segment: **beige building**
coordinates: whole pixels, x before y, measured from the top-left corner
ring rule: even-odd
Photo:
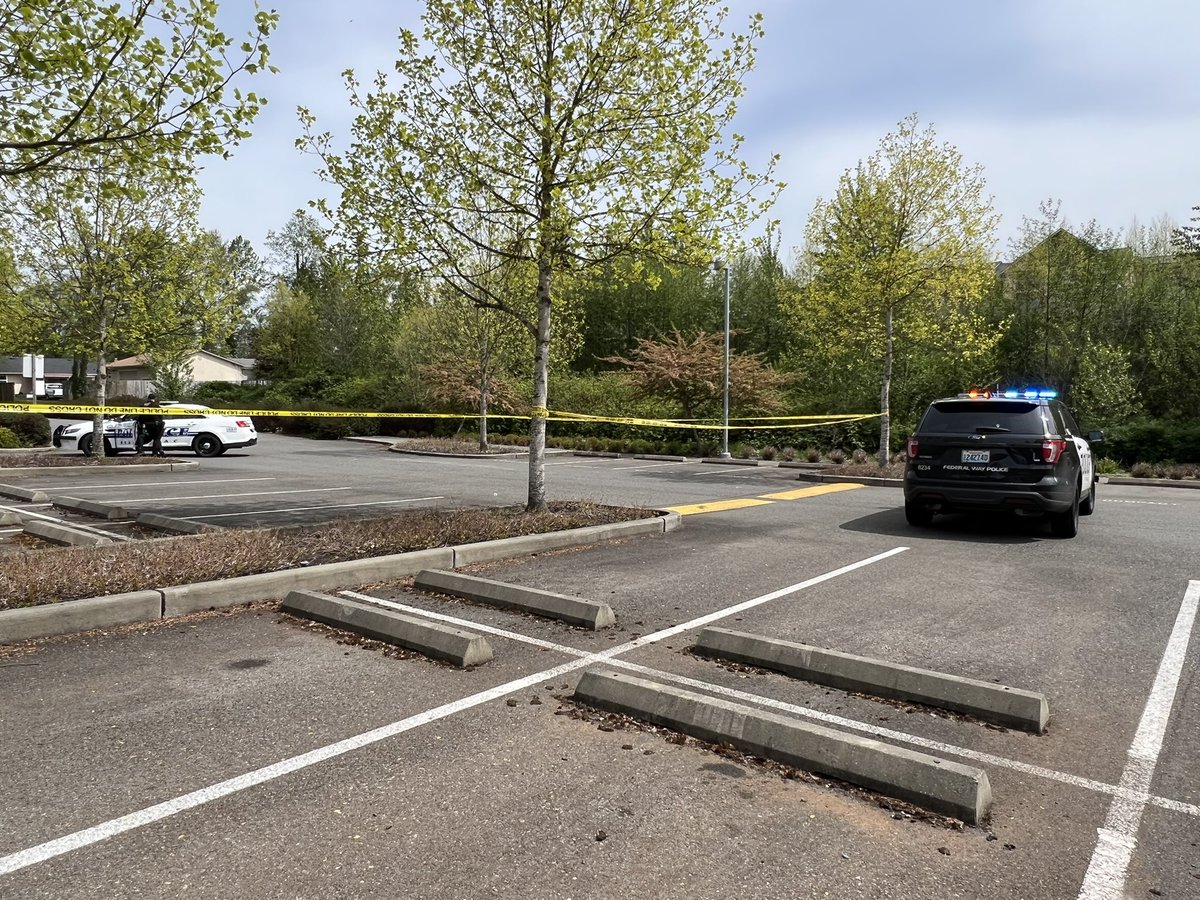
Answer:
[[[202,349],[191,354],[189,379],[195,383],[216,382],[242,383],[253,380],[255,360],[228,358]],[[108,381],[107,390],[109,397],[119,394],[144,396],[153,389],[153,378],[147,359],[143,354],[118,360],[107,365]]]

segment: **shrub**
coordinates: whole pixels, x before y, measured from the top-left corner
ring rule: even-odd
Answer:
[[[1130,474],[1135,478],[1148,478],[1153,476],[1153,469],[1151,465],[1143,462],[1139,462],[1132,467]]]
[[[868,458],[866,452],[861,448],[857,448],[853,450],[851,457],[855,464],[862,464],[866,463]]]
[[[805,451],[805,458],[808,462],[813,463],[819,462],[821,459],[821,454],[820,450],[810,445]]]
[[[834,448],[828,455],[829,460],[835,464],[841,464],[845,462],[846,456],[845,452],[839,448]]]
[[[752,459],[756,457],[757,453],[756,449],[751,445],[739,442],[731,448],[731,456],[741,459]]]
[[[778,449],[773,446],[765,446],[760,452],[761,459],[766,460],[774,460],[778,454]]]
[[[6,430],[12,434],[17,443],[10,445],[14,447],[23,447],[46,446],[50,444],[51,434],[48,420],[42,414],[26,413],[0,413],[0,427]]]
[[[784,461],[788,461],[790,462],[795,460],[797,455],[797,449],[791,446],[785,446],[781,452],[781,456]]]
[[[1120,466],[1116,461],[1105,457],[1101,457],[1095,460],[1095,468],[1097,473],[1104,475],[1114,475],[1120,472]]]
[[[1125,464],[1144,460],[1161,462],[1171,460],[1181,463],[1200,463],[1200,422],[1157,419],[1139,419],[1108,430],[1104,447],[1106,454]]]
[[[21,447],[22,445],[18,436],[14,431],[9,428],[4,426],[0,426],[0,448],[5,449],[16,449]]]

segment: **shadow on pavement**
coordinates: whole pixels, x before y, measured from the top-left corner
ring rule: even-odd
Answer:
[[[931,527],[920,528],[907,524],[902,506],[873,513],[844,523],[840,527],[846,530],[873,534],[888,535],[911,539],[918,537],[923,539],[975,543],[1008,544],[1023,544],[1051,540],[1046,522],[1042,519],[1007,515],[948,514],[935,516]]]

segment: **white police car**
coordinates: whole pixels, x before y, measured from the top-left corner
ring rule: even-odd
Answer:
[[[163,415],[164,428],[161,444],[164,451],[189,450],[202,457],[215,457],[230,449],[250,447],[257,445],[257,434],[251,418],[243,416],[228,416],[201,405],[164,401],[159,405],[164,409],[188,410],[187,414]],[[104,452],[109,456],[136,450],[136,422],[133,416],[120,416],[104,421]],[[87,420],[56,429],[53,442],[55,446],[68,450],[77,450],[85,455],[91,454],[93,438],[93,421]]]

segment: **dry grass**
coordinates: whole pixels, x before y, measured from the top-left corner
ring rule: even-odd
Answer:
[[[0,468],[47,467],[59,468],[63,467],[133,465],[151,464],[164,462],[151,456],[139,457],[128,453],[117,457],[106,457],[99,459],[85,457],[78,453],[67,453],[43,451],[27,451],[25,452],[7,452],[0,454]]]
[[[74,599],[206,581],[299,567],[643,518],[650,514],[644,509],[603,506],[585,503],[551,503],[546,513],[530,514],[520,507],[452,511],[421,510],[394,517],[275,529],[233,530],[193,536],[166,538],[115,546],[62,548],[20,552],[5,558],[0,578],[0,609],[32,606]]]

